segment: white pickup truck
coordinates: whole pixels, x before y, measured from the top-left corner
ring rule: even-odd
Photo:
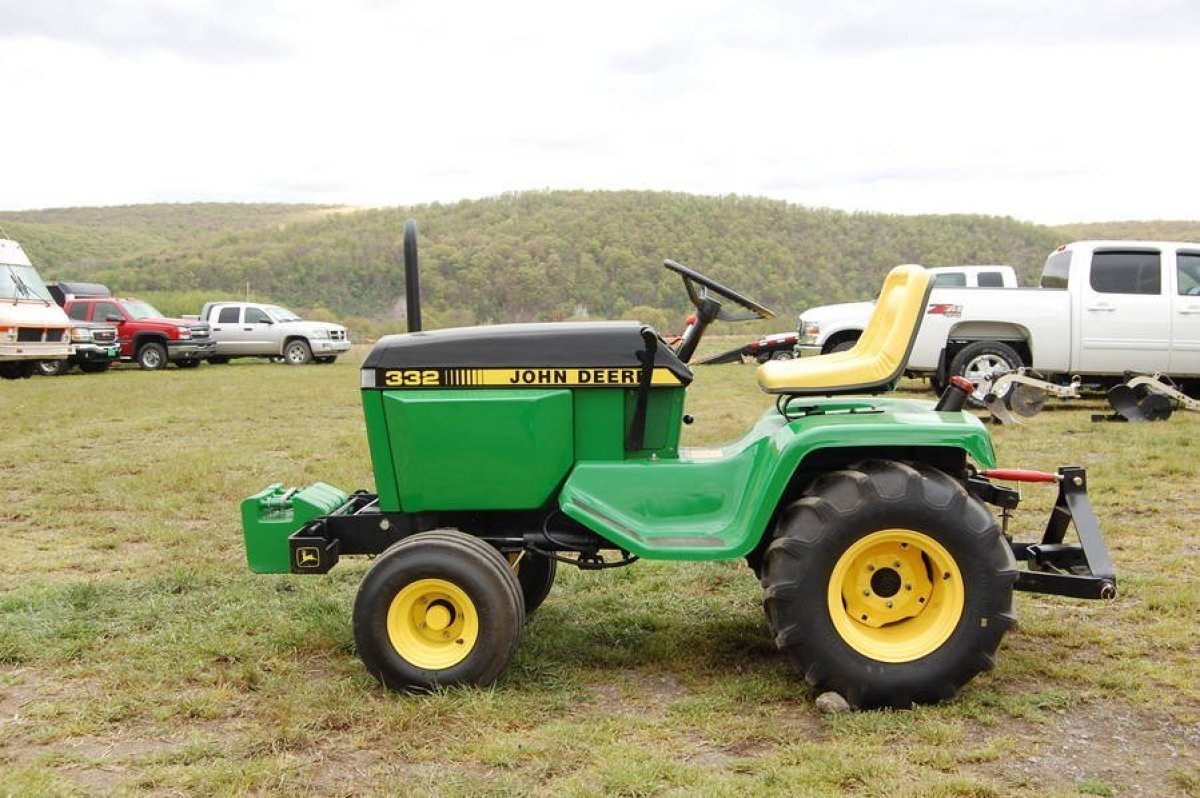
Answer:
[[[1084,382],[1104,386],[1121,380],[1125,371],[1157,372],[1184,379],[1200,377],[1200,243],[1133,241],[1082,241],[1062,246],[1047,257],[1038,289],[974,290],[941,289],[932,295],[907,364],[909,373],[932,377],[936,389],[954,374],[976,379],[999,367],[1030,366],[1052,379],[1080,375]]]
[[[352,345],[345,326],[319,321],[305,321],[291,311],[276,305],[244,302],[227,301],[205,303],[198,318],[209,323],[211,336],[217,346],[208,361],[218,365],[237,357],[267,357],[295,365],[311,363],[332,363]]]
[[[861,335],[874,308],[874,300],[813,307],[800,314],[798,322],[799,339],[796,349],[797,355],[804,356],[842,351],[851,348]],[[1011,266],[964,265],[959,266],[935,267],[928,270],[933,276],[933,285],[936,289],[957,287],[1014,288],[1018,285],[1016,273]]]

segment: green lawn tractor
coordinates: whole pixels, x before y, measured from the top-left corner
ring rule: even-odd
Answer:
[[[949,698],[974,675],[992,667],[999,642],[1013,623],[1013,589],[1095,599],[1115,596],[1115,574],[1089,502],[1084,470],[1068,466],[1054,473],[997,469],[991,439],[980,421],[960,408],[973,386],[954,383],[935,403],[881,396],[899,377],[927,303],[930,281],[920,266],[898,266],[888,277],[869,325],[853,350],[824,356],[767,362],[758,368],[759,385],[777,401],[741,439],[720,448],[680,448],[690,357],[712,321],[770,317],[766,308],[679,263],[664,263],[680,276],[695,309],[681,338],[670,345],[648,326],[632,322],[513,324],[414,332],[382,338],[361,368],[361,394],[377,493],[347,493],[321,482],[299,490],[272,486],[242,502],[248,565],[258,573],[322,574],[349,554],[374,557],[355,600],[352,622],[357,649],[368,670],[390,689],[491,683],[502,673],[519,645],[526,617],[547,597],[560,564],[597,570],[631,564],[639,558],[686,561],[745,559],[761,582],[769,631],[801,676],[819,689],[839,691],[853,706],[903,706]],[[1007,527],[1019,495],[992,479],[1057,482],[1058,502],[1039,542],[1014,542]],[[405,247],[416,275],[415,226]]]

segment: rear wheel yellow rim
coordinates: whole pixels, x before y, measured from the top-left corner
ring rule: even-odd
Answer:
[[[835,565],[828,586],[828,607],[832,622],[841,638],[857,652],[876,661],[897,663],[913,661],[934,652],[952,635],[962,616],[965,602],[965,588],[960,570],[951,554],[936,540],[920,532],[904,529],[888,529],[871,533],[855,543],[840,556]]]
[[[390,643],[399,655],[413,666],[427,670],[440,670],[451,667],[465,659],[477,642],[479,633],[479,617],[476,607],[465,591],[446,579],[419,579],[404,587],[393,599],[389,607],[386,623]]]

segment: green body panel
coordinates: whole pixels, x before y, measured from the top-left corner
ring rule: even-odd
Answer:
[[[460,390],[383,392],[382,401],[400,509],[409,513],[431,510],[501,510],[537,508],[548,502],[574,463],[574,447],[572,393],[567,390]]]
[[[376,391],[361,391],[362,397],[367,439],[380,507],[388,511],[398,511],[400,504],[397,479],[391,452],[392,446],[383,409],[383,393]]]
[[[653,453],[660,457],[677,455],[685,395],[684,387],[665,389],[654,389],[650,391],[647,404],[646,423],[643,445],[639,451],[646,454]],[[629,389],[625,394],[625,416],[627,429],[635,414],[637,392]]]
[[[581,461],[622,461],[627,458],[676,457],[684,399],[684,387],[653,388],[648,398],[643,448],[637,452],[626,452],[626,437],[636,411],[636,391],[629,389],[477,389],[362,391],[363,405],[380,509],[386,512],[417,512],[439,510],[505,510],[534,509],[549,503],[574,464]]]
[[[648,559],[710,560],[742,557],[758,544],[796,468],[810,453],[829,448],[861,448],[867,450],[881,446],[961,448],[981,468],[996,465],[988,432],[976,418],[965,412],[933,413],[930,403],[909,400],[875,399],[805,400],[804,405],[821,407],[825,412],[788,421],[771,409],[742,440],[718,450],[682,450],[677,458],[646,459],[624,462],[578,462],[560,493],[559,504],[565,513],[623,549]]]
[[[251,570],[257,573],[290,573],[290,555],[288,537],[307,523],[321,516],[330,515],[347,502],[348,495],[335,487],[319,482],[297,491],[286,490],[282,484],[275,484],[244,500],[241,505],[244,537],[248,563]]]

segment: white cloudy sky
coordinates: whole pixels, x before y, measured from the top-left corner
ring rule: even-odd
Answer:
[[[600,2],[393,2],[378,0],[0,0],[0,209],[197,200],[280,201],[389,205],[451,200],[542,188],[635,188],[770,196],[805,205],[905,213],[981,212],[1045,222],[1199,217],[1200,153],[1200,4],[1190,0],[604,0]]]

